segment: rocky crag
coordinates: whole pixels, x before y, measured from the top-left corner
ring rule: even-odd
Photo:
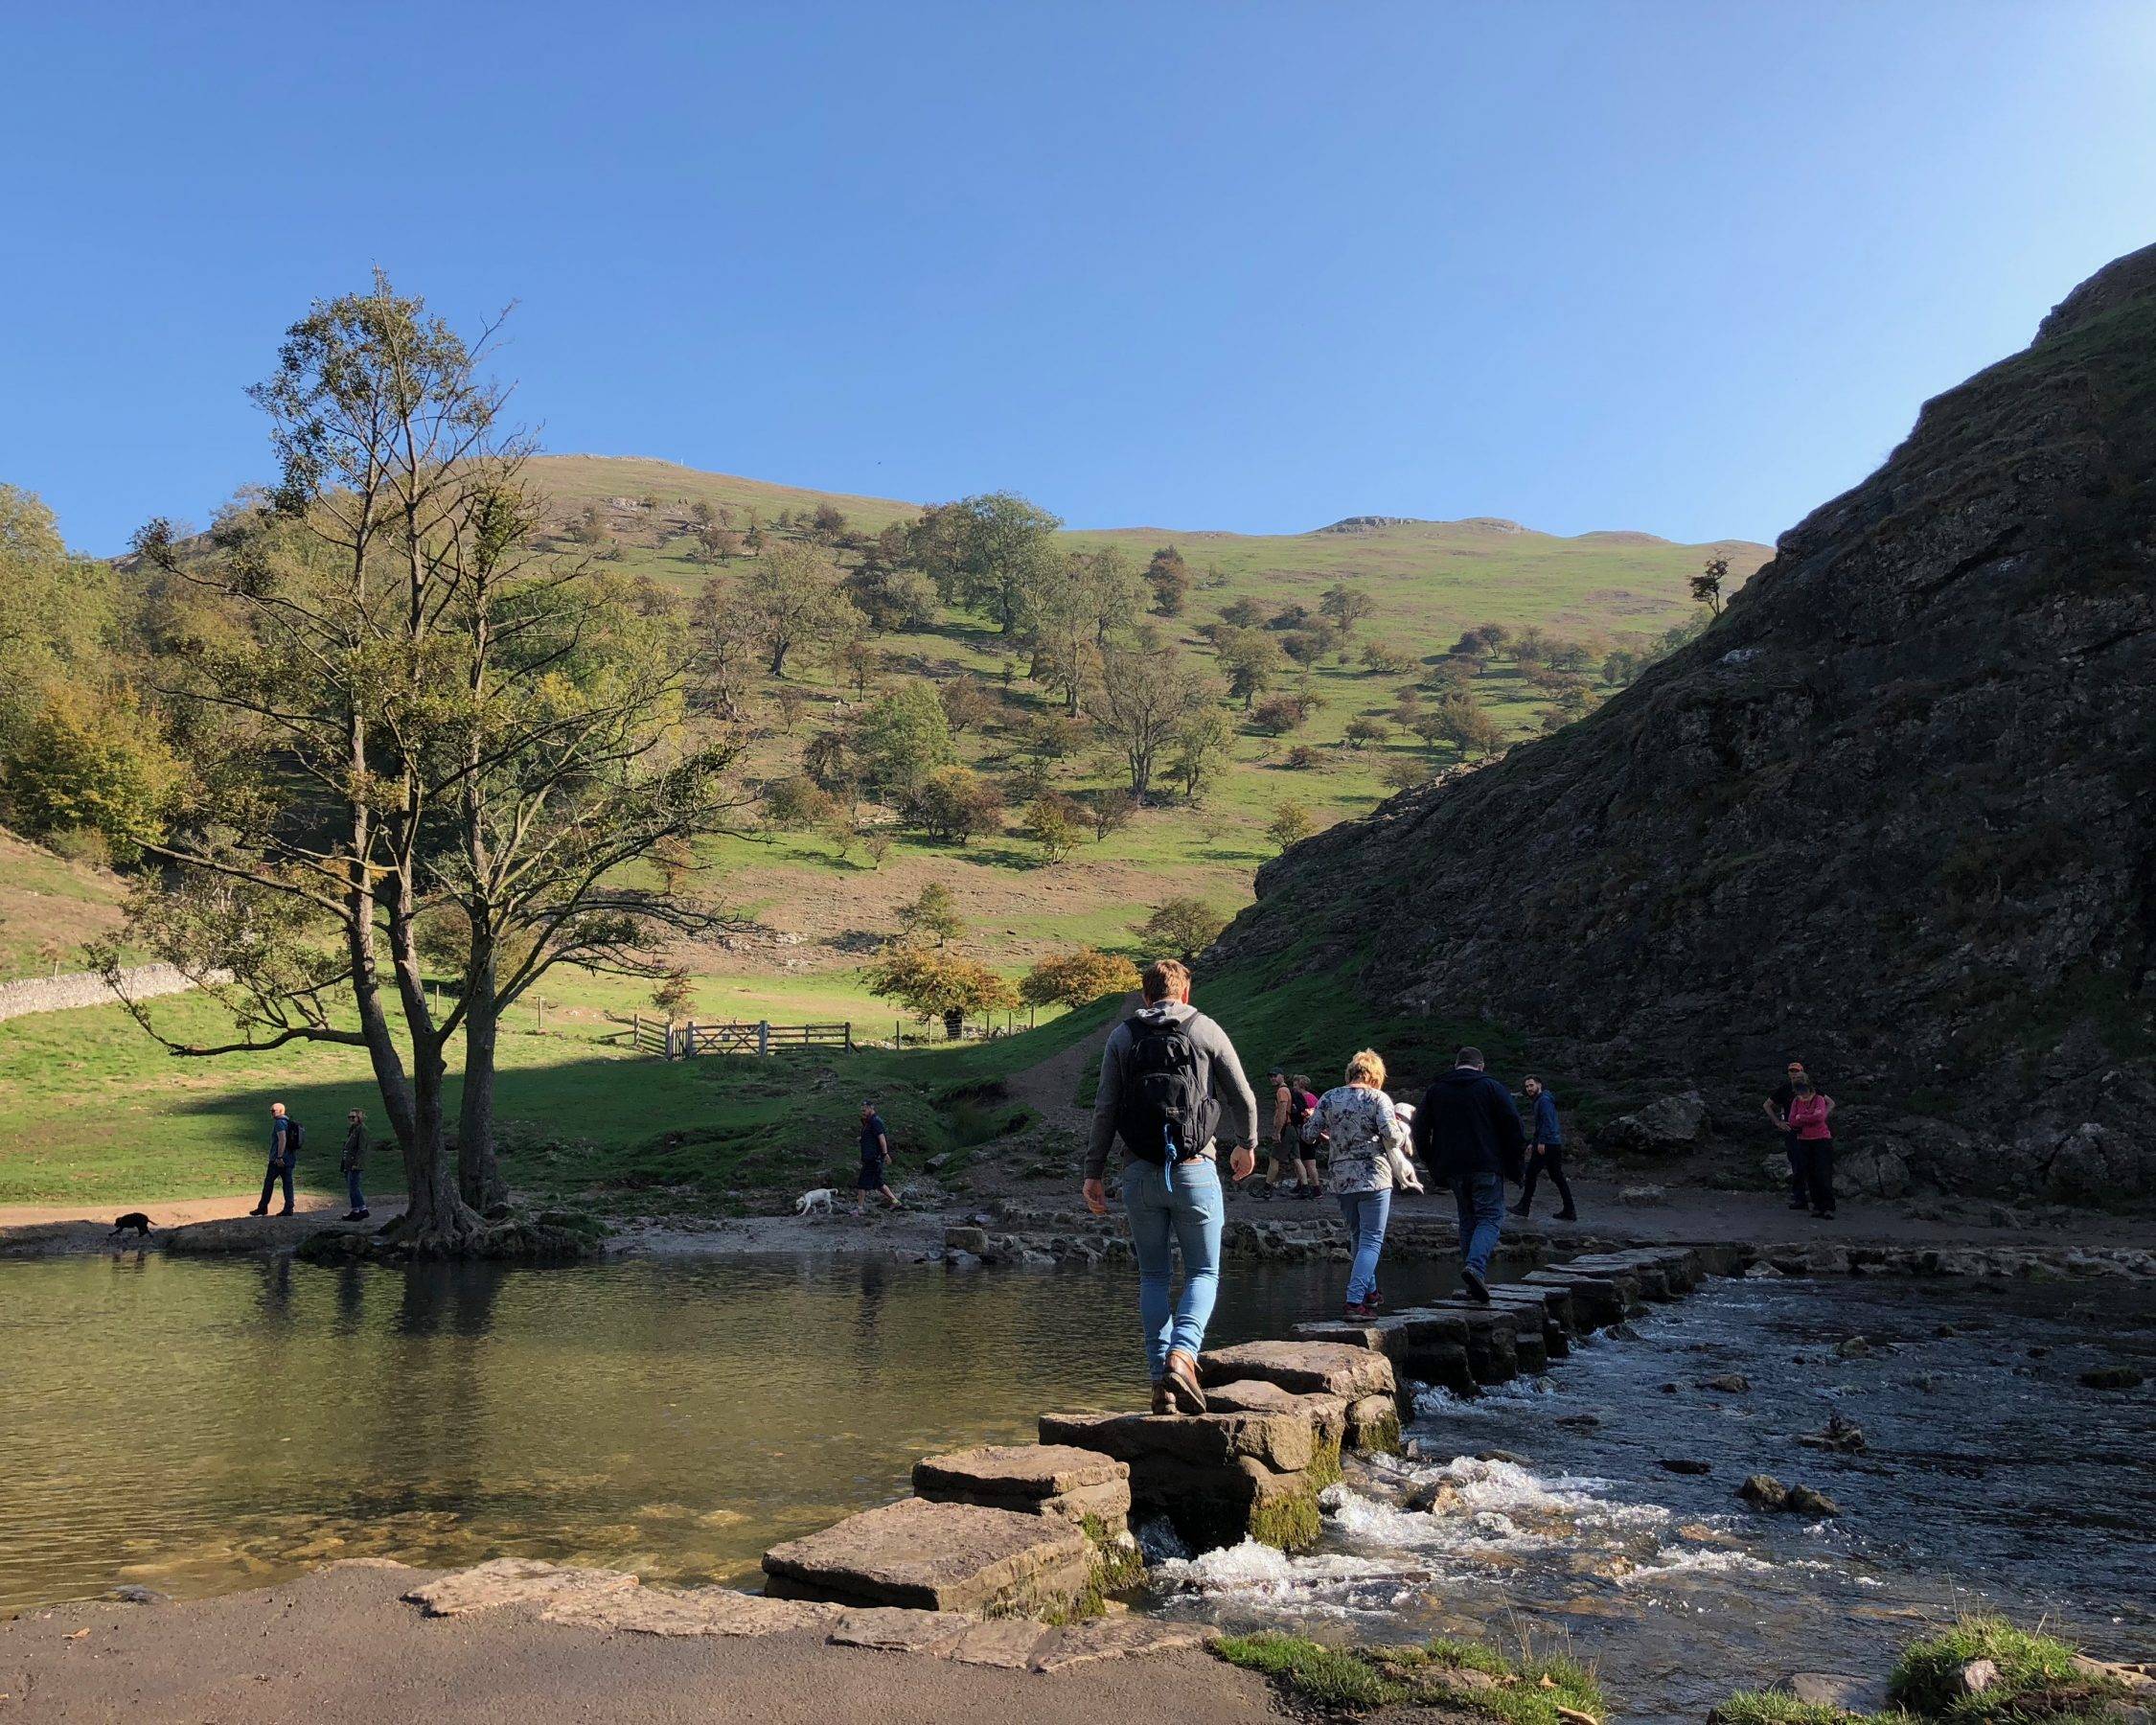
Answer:
[[[1871,477],[1797,525],[1709,630],[1586,719],[1455,783],[1403,796],[1277,859],[1211,961],[1264,975],[1338,974],[1381,1014],[1502,1026],[1571,1089],[1620,1108],[1696,1089],[1718,1122],[1754,1127],[1759,1095],[1793,1053],[1825,1075],[1845,1138],[1945,1189],[2147,1201],[2156,1195],[2156,1036],[2149,981],[2156,926],[2156,245],[2112,263],[2053,310],[2030,347],[1926,404],[1911,435]]]

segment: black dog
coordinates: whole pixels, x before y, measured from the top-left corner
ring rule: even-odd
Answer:
[[[153,1225],[145,1212],[127,1212],[117,1217],[111,1233],[115,1235],[133,1230],[140,1237],[148,1237]]]

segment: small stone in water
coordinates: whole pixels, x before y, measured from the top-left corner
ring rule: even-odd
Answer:
[[[1746,1478],[1737,1490],[1737,1496],[1761,1510],[1778,1511],[1786,1508],[1790,1493],[1789,1488],[1772,1475],[1755,1474]]]
[[[1705,1381],[1704,1388],[1726,1393],[1747,1393],[1751,1387],[1747,1378],[1743,1374],[1732,1373]]]
[[[1711,1463],[1694,1459],[1679,1458],[1663,1458],[1658,1460],[1658,1465],[1674,1474],[1693,1476],[1706,1475],[1711,1472]]]
[[[2143,1373],[2131,1367],[2121,1365],[2113,1365],[2083,1371],[2078,1380],[2083,1386],[2102,1390],[2130,1390],[2138,1387],[2145,1381]]]
[[[1853,1359],[1866,1357],[1872,1351],[1870,1344],[1863,1336],[1854,1336],[1845,1340],[1836,1348],[1837,1355],[1844,1359]]]
[[[1839,1517],[1842,1512],[1840,1506],[1830,1496],[1805,1485],[1797,1485],[1789,1488],[1783,1506],[1788,1512],[1824,1517]]]

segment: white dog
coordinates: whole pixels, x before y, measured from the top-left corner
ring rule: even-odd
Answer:
[[[832,1188],[826,1187],[814,1189],[803,1193],[796,1201],[795,1210],[797,1215],[804,1216],[814,1213],[828,1216],[834,1213],[836,1191]]]

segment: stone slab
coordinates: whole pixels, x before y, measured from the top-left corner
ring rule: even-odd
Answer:
[[[1134,1464],[1157,1459],[1171,1459],[1201,1467],[1222,1468],[1244,1457],[1255,1459],[1276,1472],[1298,1473],[1308,1468],[1315,1453],[1314,1435],[1310,1417],[1298,1413],[1250,1414],[1208,1414],[1195,1415],[1117,1414],[1044,1414],[1038,1420],[1041,1442],[1095,1449]]]
[[[1068,1627],[1049,1637],[1035,1654],[1032,1669],[1051,1673],[1112,1659],[1141,1656],[1207,1644],[1222,1634],[1214,1625],[1190,1622],[1169,1622],[1139,1617],[1126,1617],[1102,1620]]]
[[[716,1585],[682,1589],[638,1587],[599,1596],[574,1594],[555,1598],[542,1607],[541,1618],[550,1622],[606,1630],[671,1637],[757,1637],[801,1630],[829,1629],[841,1608],[814,1602],[769,1598]]]
[[[833,1622],[826,1639],[832,1644],[887,1651],[935,1654],[952,1648],[978,1621],[965,1614],[897,1607],[865,1607],[840,1611]]]
[[[1395,1391],[1394,1374],[1384,1352],[1329,1342],[1308,1341],[1257,1341],[1202,1354],[1199,1363],[1200,1381],[1206,1385],[1258,1378],[1300,1393],[1324,1393],[1351,1397]]]
[[[776,1597],[942,1611],[983,1611],[1074,1598],[1090,1576],[1091,1546],[1080,1530],[1061,1520],[975,1505],[907,1499],[847,1518],[823,1531],[776,1546],[764,1554],[768,1594]]]
[[[1207,1387],[1208,1407],[1220,1412],[1299,1414],[1310,1418],[1319,1439],[1336,1444],[1345,1439],[1348,1399],[1338,1395],[1293,1392],[1271,1381],[1251,1379]]]
[[[597,1569],[562,1566],[537,1559],[500,1558],[445,1576],[403,1595],[405,1600],[421,1605],[429,1617],[459,1616],[518,1604],[545,1605],[569,1597],[587,1598],[637,1589],[639,1582],[634,1575]]]
[[[941,1649],[941,1656],[961,1664],[1019,1670],[1031,1668],[1037,1650],[1057,1631],[1023,1618],[998,1618],[975,1623],[949,1646]]]
[[[1052,1444],[1011,1444],[981,1446],[923,1459],[914,1465],[912,1476],[915,1490],[927,1496],[924,1486],[970,1490],[999,1498],[1049,1498],[1080,1488],[1128,1481],[1128,1464],[1095,1450]]]

